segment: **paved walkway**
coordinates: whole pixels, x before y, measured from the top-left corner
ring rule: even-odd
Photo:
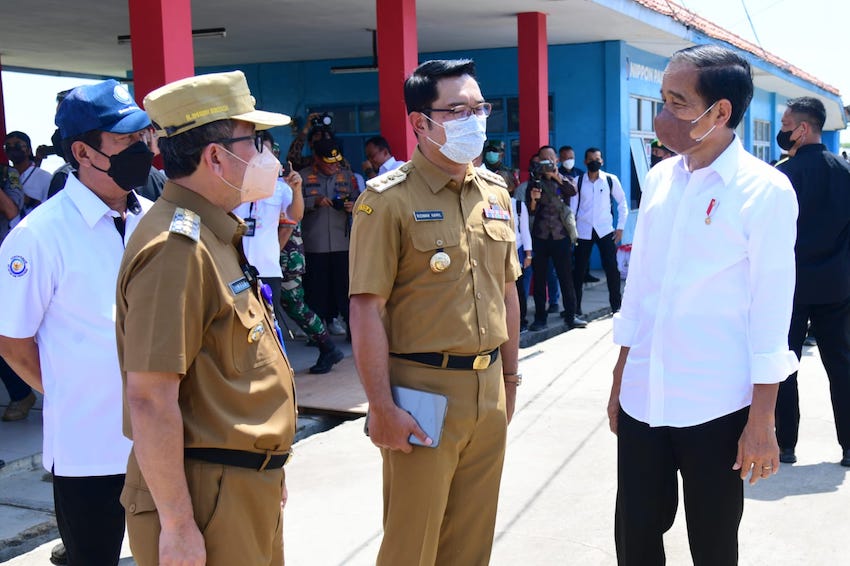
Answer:
[[[521,369],[526,377],[519,393],[517,412],[510,428],[492,565],[615,565],[613,543],[613,508],[616,489],[615,437],[608,431],[605,412],[616,348],[611,341],[611,318],[601,318],[583,330],[574,330],[521,350]],[[836,542],[850,538],[850,469],[838,466],[840,451],[836,441],[827,384],[816,348],[805,349],[800,380],[803,413],[798,465],[783,465],[775,477],[746,490],[746,508],[740,532],[742,565],[792,566],[845,564],[846,555]],[[363,419],[356,419],[297,443],[296,456],[286,470],[290,495],[285,515],[285,540],[288,566],[355,566],[373,564],[381,539],[381,486],[379,453],[362,433]],[[0,541],[3,528],[11,525],[7,509],[46,514],[51,510],[49,484],[42,483],[40,470],[0,478],[0,513]],[[691,565],[682,511],[665,539],[669,565]],[[54,539],[8,562],[12,565],[45,565]],[[133,564],[127,551],[121,564]]]

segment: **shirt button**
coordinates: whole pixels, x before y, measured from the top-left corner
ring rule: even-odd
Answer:
[[[437,239],[435,243],[436,243],[437,246],[443,246],[443,240],[439,239]]]
[[[476,259],[473,259],[472,262],[473,267],[477,267],[478,263]]]
[[[480,332],[483,336],[483,334],[486,334],[486,328],[482,327],[480,328]]]
[[[480,299],[482,298],[482,295],[479,291],[476,295],[477,298]]]
[[[132,513],[134,513],[136,509],[136,505],[133,503],[132,505],[131,503],[128,510]]]

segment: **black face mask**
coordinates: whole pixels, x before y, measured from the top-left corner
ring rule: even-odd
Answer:
[[[16,145],[11,147],[6,148],[6,153],[9,158],[13,164],[17,165],[22,163],[27,160],[28,156],[26,151],[24,151],[23,147],[19,145]]]
[[[596,172],[600,171],[602,167],[602,163],[599,161],[593,160],[595,161],[591,161],[586,164],[589,172]]]
[[[119,187],[127,191],[133,190],[145,185],[149,176],[154,155],[143,141],[138,141],[115,155],[109,156],[97,149],[95,151],[109,158],[110,166],[108,170],[104,170],[92,165],[96,169],[109,175]]]
[[[796,142],[791,140],[791,135],[797,129],[796,128],[786,131],[779,131],[776,136],[777,143],[782,150],[787,152],[792,149]]]

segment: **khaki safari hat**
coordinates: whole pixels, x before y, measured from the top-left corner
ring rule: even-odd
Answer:
[[[283,114],[255,110],[255,98],[251,95],[244,73],[239,71],[195,76],[172,82],[149,93],[144,99],[143,105],[158,131],[159,135],[170,137],[218,120],[233,119],[254,123],[258,131],[289,124],[291,120],[289,116]]]

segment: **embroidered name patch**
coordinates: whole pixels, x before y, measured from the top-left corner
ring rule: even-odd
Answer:
[[[438,221],[444,219],[443,211],[439,210],[429,210],[427,211],[414,211],[414,217],[417,222],[424,221]]]
[[[250,283],[245,276],[228,284],[232,292],[236,295],[246,291],[250,288]]]
[[[10,274],[14,277],[20,277],[26,274],[28,270],[28,264],[25,258],[21,256],[13,256],[10,261],[8,268]]]

